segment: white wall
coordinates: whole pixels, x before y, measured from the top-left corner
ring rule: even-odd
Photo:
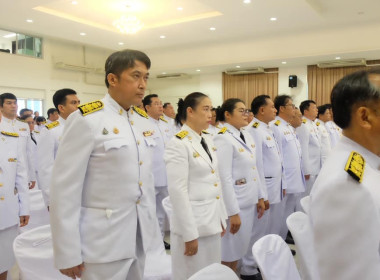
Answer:
[[[279,75],[278,94],[286,94],[292,96],[295,105],[298,106],[304,100],[308,99],[308,95],[307,72],[307,66],[303,66],[299,67],[280,67],[278,77]],[[289,75],[297,75],[297,87],[291,88],[289,86]]]
[[[96,74],[89,74],[54,68],[53,62],[58,61],[64,61],[68,63],[79,64],[84,64],[87,60],[91,62],[90,66],[104,67],[105,58],[110,52],[92,47],[85,47],[72,43],[56,40],[44,39],[44,59],[9,54],[0,52],[0,59],[2,67],[0,67],[0,93],[7,92],[13,93],[19,98],[31,98],[44,100],[44,110],[43,115],[46,115],[47,108],[54,107],[52,101],[52,97],[55,91],[61,88],[73,88],[77,93],[82,103],[88,102],[103,97],[106,90],[104,83],[104,75]]]

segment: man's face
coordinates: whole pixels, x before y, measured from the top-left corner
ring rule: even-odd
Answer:
[[[324,122],[327,122],[333,119],[331,117],[330,109],[326,109],[325,113],[323,114],[319,114],[319,119]]]
[[[166,106],[167,107],[163,109],[164,114],[169,117],[174,119],[176,114],[174,108],[171,104],[169,104]]]
[[[11,99],[5,99],[2,107],[0,107],[0,109],[2,113],[3,116],[9,119],[15,119],[17,116],[18,105],[17,104],[17,100]]]
[[[55,112],[49,115],[49,120],[53,122],[54,121],[58,120],[59,119],[59,115],[57,111],[53,111]]]
[[[273,120],[275,119],[277,110],[276,109],[272,100],[268,98],[266,100],[266,106],[265,104],[262,108],[263,115],[262,113],[262,121],[266,123],[268,123]]]
[[[114,74],[110,73],[107,77],[109,84],[109,93],[114,100],[121,106],[125,109],[129,109],[133,105],[140,105],[144,96],[148,78],[149,74],[148,70],[144,63],[136,60],[134,66],[125,70],[121,73],[119,77]]]
[[[155,97],[151,98],[151,104],[146,106],[146,108],[148,115],[157,120],[158,120],[161,115],[162,117],[163,111],[163,105],[161,101],[158,97]]]
[[[304,113],[305,117],[306,117],[313,121],[317,118],[318,113],[318,109],[316,104],[312,103],[310,103],[309,108],[305,110],[304,109]]]
[[[29,117],[25,119],[25,121],[28,125],[30,129],[31,132],[34,131],[34,122],[33,117],[29,116]]]
[[[283,112],[286,116],[288,120],[289,120],[295,117],[295,107],[292,100],[290,99],[288,99],[287,104],[283,106],[284,108]]]
[[[61,103],[58,107],[60,112],[60,115],[63,117],[61,118],[67,119],[68,116],[72,113],[77,110],[79,105],[80,105],[80,101],[77,96],[78,95],[72,94],[66,96],[66,100],[64,105],[61,105]]]
[[[301,126],[302,122],[302,115],[300,110],[299,109],[295,109],[295,113],[294,117],[290,120],[290,124],[295,128],[296,128],[300,126]]]

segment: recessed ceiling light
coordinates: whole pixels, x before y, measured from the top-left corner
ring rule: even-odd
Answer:
[[[161,35],[160,38],[163,39],[167,37],[165,35]]]
[[[242,66],[237,65],[236,68],[240,68]]]
[[[76,1],[72,1],[71,4],[73,5],[77,5],[79,3]]]
[[[27,19],[26,22],[31,23],[33,23],[33,20],[31,19]]]
[[[282,64],[287,64],[287,62],[285,61],[283,61]]]
[[[162,74],[166,74],[166,72],[162,72]]]
[[[87,34],[83,32],[80,33],[81,36],[85,36]]]
[[[177,10],[182,11],[183,9],[183,7],[177,7]]]
[[[276,21],[278,19],[275,17],[270,18],[271,21]]]
[[[199,72],[202,70],[198,69],[195,71]]]
[[[338,56],[334,58],[337,60],[340,60],[342,58]]]
[[[14,33],[9,34],[2,36],[5,38],[11,38],[16,36],[16,34]]]
[[[211,27],[209,28],[211,31],[215,31],[217,29],[215,27]]]
[[[120,45],[124,45],[124,43],[122,42],[117,43]]]
[[[251,0],[244,0],[243,3],[247,4],[251,3]]]

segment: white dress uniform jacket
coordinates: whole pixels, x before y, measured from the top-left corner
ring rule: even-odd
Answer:
[[[71,114],[67,120],[55,163],[53,171],[51,187],[51,204],[50,211],[55,261],[57,268],[65,268],[72,267],[81,263],[107,263],[135,257],[136,249],[136,238],[139,225],[144,252],[149,247],[152,236],[155,214],[151,202],[154,196],[153,176],[151,172],[151,158],[152,148],[155,144],[151,130],[144,130],[151,125],[149,120],[139,116],[140,109],[134,107],[127,111],[123,109],[107,94],[103,100],[104,109],[99,101],[92,102],[81,106],[83,111],[95,111],[88,114],[77,111]]]
[[[19,216],[29,215],[29,194],[27,176],[27,167],[24,143],[23,139],[16,133],[10,131],[6,131],[4,127],[0,123],[0,128],[1,132],[0,137],[0,213],[0,230],[6,229],[19,223]]]
[[[38,162],[37,169],[39,180],[39,187],[42,192],[43,196],[46,206],[50,206],[50,186],[53,167],[57,153],[59,145],[64,129],[66,121],[61,117],[56,121],[48,124],[42,129],[40,133],[39,142],[37,146],[37,154]]]
[[[282,154],[284,174],[284,178],[287,186],[286,193],[301,193],[305,191],[305,182],[304,175],[302,169],[302,155],[301,146],[296,134],[292,126],[278,115],[276,119],[270,126],[274,134],[274,136],[277,141],[280,152]]]
[[[342,135],[341,130],[333,121],[329,121],[325,123],[326,130],[328,131],[330,137],[331,147],[332,148],[336,147],[335,146],[339,141]]]
[[[324,122],[318,119],[316,119],[315,122],[320,139],[321,147],[321,165],[323,165],[323,164],[329,155],[331,151],[331,145],[330,136],[327,130]]]
[[[322,168],[311,193],[311,202],[310,215],[314,237],[316,254],[319,268],[320,279],[358,279],[375,280],[380,278],[380,256],[379,252],[380,236],[380,191],[379,187],[380,175],[379,170],[380,164],[379,157],[353,141],[343,136]],[[351,156],[353,151],[359,154]],[[361,182],[357,181],[362,176]]]
[[[298,136],[301,146],[302,155],[303,171],[305,175],[310,175],[317,176],[320,170],[321,166],[321,145],[320,140],[318,134],[317,128],[314,122],[304,117],[301,126],[296,129],[296,132]]]
[[[222,190],[217,168],[218,168],[215,147],[210,137],[206,135],[202,135],[205,139],[210,151],[213,160],[211,161],[208,155],[201,144],[201,136],[199,135],[188,126],[184,124],[181,132],[171,139],[166,148],[164,159],[166,164],[168,180],[168,186],[169,194],[173,209],[170,228],[172,232],[182,237],[184,242],[191,241],[200,237],[209,236],[222,232],[222,225],[225,229],[227,216],[222,194]]]
[[[257,157],[257,166],[261,182],[265,183],[267,194],[261,195],[259,193],[259,198],[263,198],[273,204],[281,202],[282,196],[282,189],[287,189],[282,179],[283,175],[282,160],[280,152],[272,131],[268,125],[255,118],[254,118],[247,129],[247,130],[253,138],[256,145]]]
[[[222,239],[222,261],[235,261],[241,259],[246,253],[251,237],[252,229],[254,225],[256,205],[258,201],[258,197],[259,189],[263,187],[260,180],[256,165],[256,161],[255,144],[249,133],[242,131],[241,132],[244,137],[245,143],[240,136],[240,131],[231,125],[226,123],[224,128],[214,138],[215,145],[217,149],[218,158],[221,159],[218,163],[220,176],[222,184],[223,196],[227,211],[228,216],[239,214],[241,221],[241,226],[238,232],[234,235],[230,233],[230,223],[228,222],[226,233]]]

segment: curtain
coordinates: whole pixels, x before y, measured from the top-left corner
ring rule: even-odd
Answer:
[[[318,68],[317,65],[309,65],[307,68],[308,92],[309,99],[314,100],[318,106],[323,104],[330,103],[330,95],[333,87],[340,79],[349,74],[360,70],[369,69],[370,67],[366,66],[348,67],[326,68]],[[367,65],[375,64],[379,64],[380,60],[376,60],[372,61],[367,61]]]
[[[259,95],[264,94],[269,95],[273,99],[278,93],[278,68],[273,68],[269,69],[265,69],[265,73],[256,74],[234,75],[229,75],[223,72],[223,99],[225,100],[229,98],[238,98],[242,99],[245,103],[247,108],[249,108],[253,98]]]

